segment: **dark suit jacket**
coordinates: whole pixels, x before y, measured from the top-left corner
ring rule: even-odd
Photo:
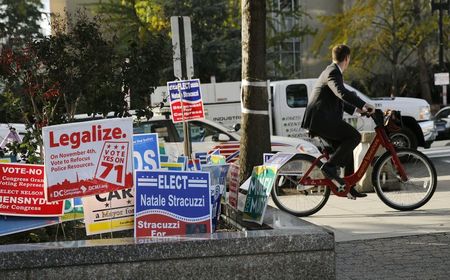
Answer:
[[[336,122],[342,121],[344,111],[350,114],[354,113],[356,107],[361,109],[366,103],[353,92],[345,88],[342,75],[337,64],[333,63],[324,70],[316,81],[312,94],[312,98],[307,106],[302,123],[302,128],[308,129],[313,132],[318,132],[329,129],[331,127],[335,126]]]

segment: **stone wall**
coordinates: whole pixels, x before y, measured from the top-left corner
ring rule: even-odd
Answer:
[[[120,239],[86,240],[82,241],[8,245],[0,246],[0,279],[156,279],[335,279],[335,269],[334,238],[333,233],[275,209],[269,207],[266,213],[264,223],[273,229],[217,233],[210,235],[193,235],[188,238],[154,239],[138,239],[128,238]]]

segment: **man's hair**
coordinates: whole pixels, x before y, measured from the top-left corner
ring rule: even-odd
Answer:
[[[346,57],[350,55],[350,49],[347,45],[343,44],[339,44],[339,45],[334,46],[332,50],[332,57],[333,61],[335,61],[339,63],[345,60]]]

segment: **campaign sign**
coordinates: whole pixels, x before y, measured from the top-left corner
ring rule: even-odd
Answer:
[[[194,159],[196,159],[200,160],[201,165],[202,164],[206,164],[207,163],[207,159],[208,153],[206,152],[198,152],[194,153]]]
[[[134,200],[133,189],[125,189],[88,197],[83,197],[84,219],[86,231],[86,235],[90,235],[124,230],[133,229],[134,221]]]
[[[81,197],[123,189],[131,188],[133,184],[132,165],[132,137],[133,133],[132,118],[118,118],[45,127],[43,129],[43,137],[45,152],[45,166],[47,189],[46,193],[48,201],[55,201],[75,197]]]
[[[201,170],[210,173],[210,187],[211,195],[212,211],[211,213],[212,217],[212,221],[213,231],[215,231],[220,215],[221,211],[221,199],[226,193],[226,178],[228,171],[229,167],[228,163],[224,165],[203,165]]]
[[[21,137],[19,135],[14,128],[10,128],[10,130],[6,136],[2,141],[0,144],[0,148],[5,148],[7,144],[13,143],[16,142],[21,143],[22,141]]]
[[[189,159],[187,163],[187,171],[200,171],[201,169],[201,164],[199,159]]]
[[[42,165],[0,163],[0,214],[16,216],[42,217],[55,216],[62,216],[64,204],[63,201],[57,202],[47,202],[45,198],[44,190],[44,166]]]
[[[133,160],[135,170],[154,170],[160,168],[159,156],[158,133],[149,133],[147,134],[141,134],[133,135]]]
[[[22,217],[4,216],[0,216],[0,236],[2,236],[16,233],[30,230],[44,227],[57,224],[59,223],[59,217]]]
[[[253,170],[243,212],[243,220],[246,221],[256,222],[257,223],[262,224],[264,215],[267,205],[269,196],[276,177],[277,168],[270,166],[256,166]]]
[[[17,162],[17,160],[16,156],[4,156],[6,157],[1,157],[0,159],[0,163],[8,163]]]
[[[230,164],[229,173],[228,171],[227,178],[227,184],[229,192],[228,193],[228,204],[235,209],[237,209],[238,200],[239,188],[239,165],[235,164]]]
[[[154,236],[158,237],[175,235],[180,236],[193,233],[211,233],[211,208],[209,184],[209,173],[205,172],[161,171],[135,171],[136,192],[135,199],[135,237],[145,237]]]
[[[265,165],[267,161],[268,161],[276,154],[270,153],[263,153],[263,164]]]
[[[167,85],[169,94],[171,113],[172,118],[174,123],[188,120],[203,119],[205,116],[204,112],[203,103],[200,90],[200,82],[198,78],[193,80],[176,81],[168,82]]]
[[[290,153],[278,152],[267,160],[264,164],[264,165],[271,166],[277,169],[278,169],[286,163],[295,155],[294,153]]]
[[[184,171],[184,168],[186,166],[182,163],[176,162],[161,162],[161,166],[160,169],[162,170],[179,171]]]
[[[82,199],[80,198],[72,198],[64,201],[64,214],[61,218],[62,223],[63,222],[75,220],[79,220],[84,218],[84,214],[83,210]]]

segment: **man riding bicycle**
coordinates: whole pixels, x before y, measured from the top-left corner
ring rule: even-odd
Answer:
[[[333,63],[328,66],[320,75],[315,84],[313,91],[313,96],[307,107],[302,123],[302,128],[308,129],[311,136],[319,136],[328,142],[333,148],[335,152],[331,155],[329,160],[322,165],[321,169],[326,176],[334,182],[337,186],[341,186],[345,185],[345,181],[338,176],[337,167],[345,167],[345,176],[353,174],[354,168],[353,150],[361,142],[361,135],[355,128],[343,120],[343,113],[344,111],[351,115],[355,112],[368,115],[372,114],[375,110],[374,106],[366,103],[353,92],[345,88],[343,81],[343,73],[348,67],[350,60],[350,48],[343,44],[335,46],[332,50],[332,55]],[[356,191],[353,185],[349,192],[353,198],[367,196],[367,195]]]

